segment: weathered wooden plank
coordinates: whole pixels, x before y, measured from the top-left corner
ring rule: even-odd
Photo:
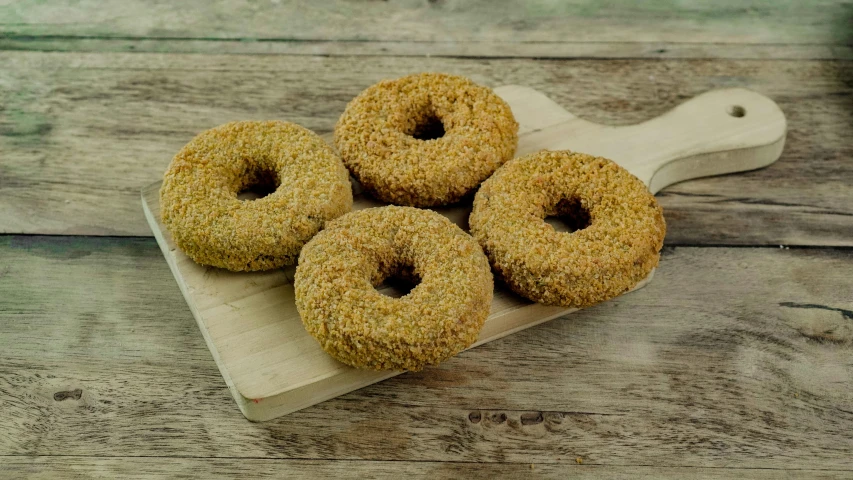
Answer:
[[[745,54],[733,45],[746,45],[749,52],[762,58],[820,54],[821,58],[852,54],[850,24],[853,12],[848,2],[829,0],[802,2],[765,0],[706,2],[696,0],[635,2],[627,0],[608,2],[580,0],[556,2],[512,0],[489,1],[425,0],[354,2],[342,0],[327,2],[254,2],[247,4],[226,1],[178,3],[152,0],[138,0],[109,6],[92,0],[42,3],[34,0],[0,6],[0,48],[105,51],[124,50],[168,52],[330,54],[578,57],[583,56],[659,56],[666,53],[701,57]]]
[[[582,458],[585,464],[715,467],[851,469],[853,414],[853,305],[851,301],[853,251],[846,249],[667,248],[654,282],[641,291],[466,352],[439,367],[398,377],[265,424],[246,423],[236,408],[152,239],[4,236],[0,240],[0,403],[0,455],[158,456],[264,458],[546,463]]]
[[[853,123],[852,93],[853,62],[747,61],[599,61],[469,60],[434,58],[367,57],[357,60],[333,57],[142,54],[84,54],[0,52],[0,109],[0,232],[21,233],[108,235],[151,235],[138,204],[138,189],[160,178],[172,155],[197,132],[231,120],[271,118],[288,119],[327,134],[350,98],[379,79],[425,70],[464,73],[487,85],[520,84],[535,87],[580,116],[602,123],[628,124],[654,117],[693,96],[714,88],[740,86],[754,89],[776,100],[788,116],[789,134],[783,157],[770,168],[750,173],[689,182],[666,189],[661,195],[669,226],[668,244],[760,244],[853,245],[853,203],[850,190]]]
[[[452,479],[561,479],[570,478],[583,480],[606,479],[610,480],[645,479],[716,479],[773,480],[788,478],[805,478],[820,480],[849,478],[851,471],[717,468],[634,466],[609,466],[578,464],[577,458],[557,459],[552,463],[541,464],[523,463],[493,463],[377,461],[340,461],[222,458],[196,458],[76,457],[0,457],[0,473],[10,473],[12,477],[20,479],[61,477],[66,479],[117,478],[130,479],[145,478],[279,478],[316,480],[345,478],[396,479],[400,478],[433,480]]]

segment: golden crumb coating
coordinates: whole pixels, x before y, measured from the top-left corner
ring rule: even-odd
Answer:
[[[366,89],[347,105],[335,128],[335,143],[346,166],[367,191],[380,200],[394,204],[421,207],[444,205],[455,202],[475,188],[505,162],[513,157],[518,141],[518,126],[508,104],[487,87],[481,86],[464,77],[437,73],[423,73],[380,82]],[[443,130],[444,134],[438,138],[418,139],[434,131]]]
[[[472,233],[484,249],[498,277],[503,279],[516,293],[537,302],[568,307],[586,307],[606,300],[631,289],[657,266],[666,230],[662,209],[642,182],[619,165],[604,158],[566,151],[541,151],[509,161],[482,185],[475,197],[470,223]],[[544,218],[554,216],[588,217],[589,226],[571,233],[556,231]]]
[[[353,212],[331,222],[303,248],[295,274],[296,305],[307,331],[317,339],[325,351],[341,362],[360,368],[406,370],[416,371],[449,358],[471,345],[476,339],[489,313],[493,292],[493,278],[487,259],[474,239],[446,218],[432,211],[408,207],[387,206]],[[421,282],[402,298],[393,298],[379,292],[373,287],[392,275],[418,278]]]
[[[206,131],[198,135],[179,151],[166,171],[160,193],[162,219],[178,247],[197,263],[239,271],[267,270],[295,263],[302,246],[322,228],[326,222],[351,210],[353,201],[348,172],[330,146],[314,133],[298,125],[280,121],[245,121],[229,123]],[[265,197],[251,201],[238,199],[238,192],[257,184],[276,186],[275,191]]]

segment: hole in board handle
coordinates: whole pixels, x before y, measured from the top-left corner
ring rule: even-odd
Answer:
[[[727,112],[730,116],[738,118],[744,117],[746,114],[746,109],[739,105],[732,105],[727,108]]]

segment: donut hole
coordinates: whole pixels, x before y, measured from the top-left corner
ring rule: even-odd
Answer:
[[[572,233],[589,227],[591,223],[591,217],[589,212],[582,204],[579,198],[575,197],[571,197],[559,200],[554,207],[547,211],[547,215],[544,220],[558,232]]]
[[[406,133],[416,139],[425,141],[437,139],[442,137],[446,134],[443,122],[441,120],[434,112],[428,111],[423,114],[418,116],[415,118],[414,127],[411,131]]]
[[[266,197],[276,191],[280,183],[277,173],[268,169],[258,168],[247,173],[243,178],[243,182],[238,189],[237,198],[244,201],[251,201]]]
[[[385,274],[383,280],[374,288],[381,294],[394,298],[400,298],[409,294],[421,283],[421,279],[420,275],[416,273],[413,266],[402,264],[390,268],[388,272],[382,272]]]

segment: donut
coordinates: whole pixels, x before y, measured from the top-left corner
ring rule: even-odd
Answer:
[[[419,207],[432,207],[456,202],[486,179],[502,164],[513,157],[518,141],[518,125],[508,104],[487,87],[481,86],[464,77],[435,73],[423,73],[380,82],[366,89],[349,103],[336,125],[334,133],[335,144],[346,166],[369,194],[387,203]]]
[[[666,230],[662,209],[642,181],[609,159],[565,151],[541,151],[509,161],[481,186],[475,197],[470,220],[471,231],[486,253],[495,272],[514,292],[531,300],[545,304],[579,308],[593,305],[630,290],[657,266]],[[567,223],[581,221],[574,232],[558,232],[544,220],[549,216],[568,216]]]
[[[304,247],[300,255],[294,281],[296,305],[306,329],[333,358],[355,367],[382,370],[403,370],[416,371],[449,358],[474,343],[488,315],[493,293],[493,279],[488,260],[475,240],[445,217],[432,211],[408,207],[386,206],[349,213],[331,222]],[[418,284],[400,299],[384,295],[373,288],[392,276],[407,278]]]
[[[160,192],[161,217],[176,245],[197,263],[237,271],[252,271],[273,269],[294,263],[303,245],[329,221],[351,210],[353,201],[348,172],[330,146],[314,133],[298,125],[281,121],[244,121],[230,123],[205,131],[194,138],[176,154],[166,172]],[[253,185],[264,185],[276,188],[272,193],[256,200],[240,200],[237,193]]]

